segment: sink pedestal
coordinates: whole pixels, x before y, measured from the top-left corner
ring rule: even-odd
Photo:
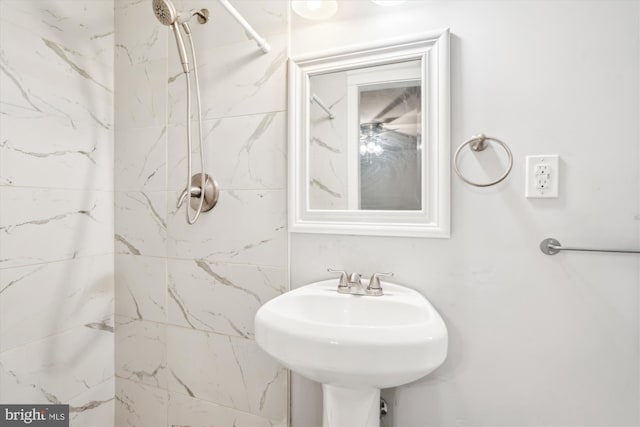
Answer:
[[[350,427],[354,426],[363,427],[380,427],[380,389],[368,388],[357,389],[347,388],[323,384],[323,427]]]

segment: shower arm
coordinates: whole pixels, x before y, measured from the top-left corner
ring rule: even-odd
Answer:
[[[256,42],[257,44],[265,54],[269,52],[271,48],[267,41],[258,34],[253,28],[242,16],[229,2],[228,0],[219,0],[220,3],[229,13],[245,30]]]

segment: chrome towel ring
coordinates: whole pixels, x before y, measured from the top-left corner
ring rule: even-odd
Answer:
[[[513,156],[511,151],[505,143],[493,137],[488,137],[483,134],[479,134],[472,137],[459,146],[454,155],[453,162],[453,166],[456,173],[463,181],[473,186],[480,187],[488,187],[499,183],[505,179],[509,174],[513,165]],[[506,171],[497,179],[488,183],[480,183],[474,182],[466,178],[461,172],[458,166],[458,158],[461,151],[465,146],[470,145],[470,149],[474,151],[484,151],[487,147],[487,141],[493,141],[500,144],[507,154],[509,163]]]

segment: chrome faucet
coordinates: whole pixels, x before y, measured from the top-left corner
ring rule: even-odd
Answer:
[[[349,274],[343,270],[335,270],[330,268],[326,270],[331,273],[340,274],[337,291],[340,293],[356,295],[379,296],[383,295],[383,290],[380,283],[380,277],[389,277],[393,276],[393,273],[374,273],[370,278],[368,286],[364,287],[360,273],[353,273]]]
[[[378,296],[383,295],[383,290],[380,281],[380,277],[391,277],[395,274],[391,273],[374,273],[371,277],[368,285],[366,289],[368,295],[373,295]]]
[[[336,273],[340,274],[338,287],[338,291],[341,292],[344,290],[349,288],[349,280],[347,272],[342,270],[336,270],[329,268],[326,270],[331,273]]]

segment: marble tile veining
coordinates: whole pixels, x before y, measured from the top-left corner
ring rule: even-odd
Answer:
[[[215,209],[202,215],[197,227],[187,226],[184,216],[184,206],[178,211],[174,210],[177,193],[168,193],[168,256],[178,258],[201,259],[218,262],[230,262],[279,267],[286,267],[287,245],[286,226],[286,194],[284,190],[240,191],[221,191],[220,197]]]
[[[116,354],[116,375],[121,378],[127,379],[159,388],[167,389],[166,356],[166,327],[162,324],[121,317],[116,317],[115,344],[118,350]]]
[[[119,427],[161,427],[167,425],[167,408],[168,395],[167,391],[159,389],[121,378],[116,378],[116,386],[115,399],[116,397],[115,425]]]
[[[112,252],[113,231],[112,194],[111,192],[0,187],[0,267],[4,268],[93,255],[99,255]]]
[[[0,127],[0,185],[10,185],[75,189],[111,189],[113,172],[113,5],[106,1],[92,3],[90,7],[78,7],[78,2],[67,1],[44,2],[35,0],[15,1],[4,0],[0,17]]]
[[[0,269],[0,338],[0,352],[42,339],[80,324],[95,329],[105,329],[104,321],[109,322],[113,315],[113,257],[108,255],[5,269]]]
[[[80,395],[69,401],[70,408],[69,412],[70,422],[70,427],[105,427],[116,426],[115,421],[115,377],[112,377],[104,382],[88,390]]]
[[[261,351],[253,340],[229,337],[216,334],[170,326],[167,328],[169,383],[169,391],[227,406],[277,421],[286,420],[286,370]]]
[[[114,220],[113,216],[114,134],[114,0],[0,0],[0,403],[69,403],[71,427],[105,427],[114,425],[114,303],[113,274]]]
[[[254,317],[258,308],[267,301],[286,291],[286,270],[282,268],[275,268],[236,264],[213,263],[200,259],[193,260],[169,260],[168,277],[169,283],[168,320],[171,324],[229,335],[248,338],[254,336]]]
[[[203,118],[208,120],[224,117],[255,114],[286,110],[286,77],[287,43],[286,34],[273,36],[270,40],[272,50],[267,54],[263,54],[252,41],[216,48],[209,49],[204,45],[198,59],[202,100]],[[179,124],[186,122],[185,111],[186,105],[185,80],[181,74],[181,66],[175,49],[169,49],[169,57],[168,61],[169,73],[168,115],[170,124]],[[194,33],[194,38],[199,41],[198,34]]]
[[[91,126],[107,129],[113,127],[113,75],[112,71],[113,39],[112,35],[113,13],[107,2],[96,2],[96,9],[75,7],[73,2],[57,2],[49,7],[46,2],[32,1],[5,1],[0,19],[0,40],[19,40],[19,43],[3,43],[0,58],[0,75],[3,92],[0,107],[4,113],[12,117],[28,117],[35,121],[51,117],[72,128]],[[75,23],[91,19],[86,13],[93,13],[104,18],[94,21],[91,29],[79,27]],[[45,79],[42,73],[43,68],[47,71]],[[58,28],[52,31],[51,25]],[[105,36],[92,38],[101,34]]]
[[[222,189],[284,189],[286,185],[286,115],[283,111],[262,114],[218,119],[204,122],[203,129],[206,170],[218,183]],[[168,161],[169,159],[168,187],[173,190],[181,190],[185,187],[186,159],[185,125],[176,125],[169,128]],[[194,164],[199,165],[199,148],[194,146],[193,153]],[[195,122],[192,128],[197,129]]]
[[[169,393],[168,420],[168,425],[175,426],[205,426],[212,427],[216,426],[261,427],[286,427],[286,421],[275,421],[231,408],[213,403],[194,398],[178,393]]]
[[[116,0],[114,4],[115,8],[115,49],[121,49],[127,62],[132,65],[142,64],[154,60],[165,60],[167,53],[167,43],[170,30],[154,19],[150,2],[137,0]]]
[[[205,7],[209,10],[211,18],[207,25],[193,25],[194,37],[198,37],[196,47],[207,48],[231,45],[245,42],[250,40],[255,50],[260,51],[256,43],[251,40],[244,28],[237,23],[220,4],[219,0],[175,0],[176,7],[182,10],[188,10]],[[230,2],[234,7],[251,25],[256,31],[270,43],[273,36],[287,32],[288,28],[288,3],[281,0],[244,0],[238,1],[234,0]]]
[[[93,190],[110,190],[113,185],[113,131],[109,128],[94,126],[70,126],[51,116],[34,117],[30,114],[16,113],[8,111],[0,117],[0,185]],[[4,91],[5,84],[0,79],[0,86]],[[0,95],[0,99],[4,99],[4,95]]]
[[[279,0],[231,2],[273,47],[266,56],[216,0],[174,0],[179,10],[207,7],[212,15],[208,25],[191,24],[196,47],[203,105],[206,170],[223,188],[217,206],[194,225],[186,225],[185,208],[177,209],[175,204],[186,180],[185,87],[171,31],[156,21],[147,0],[119,0],[115,2],[115,69],[116,91],[115,198],[116,356],[116,426],[226,426],[285,427],[287,416],[287,372],[259,350],[253,339],[253,317],[259,305],[282,293],[286,287],[287,242],[286,185],[286,77],[288,3]],[[194,173],[200,160],[194,156]]]
[[[118,129],[132,128],[152,126],[157,127],[166,125],[167,98],[166,87],[166,60],[162,59],[146,61],[140,64],[130,64],[124,47],[116,46],[116,57],[115,74],[123,78],[117,78],[117,90],[115,94],[115,104],[119,106],[115,111],[115,118]]]
[[[157,127],[131,128],[116,131],[115,186],[116,191],[133,191],[150,190],[162,191],[166,189],[166,148],[167,136],[166,127],[161,126]]]
[[[67,402],[94,387],[113,377],[114,367],[113,355],[114,349],[114,341],[113,332],[79,326],[62,333],[0,353],[0,400],[4,403],[62,403]]]
[[[109,69],[113,63],[114,9],[112,1],[91,1],[85,6],[79,7],[80,2],[76,0],[59,0],[44,2],[40,0],[2,0],[1,18],[33,37],[46,38],[60,45],[65,46],[65,51],[69,56],[103,64],[109,66],[103,71],[105,76],[110,74]],[[15,46],[3,39],[3,46],[23,47],[25,42],[22,38]],[[34,73],[38,70],[30,70]]]
[[[166,224],[166,196],[165,192],[117,192],[115,198],[115,253],[136,255],[165,256]]]
[[[115,277],[116,289],[115,314],[135,319],[162,322],[166,321],[167,302],[166,267],[167,259],[123,254],[116,254],[115,259]]]
[[[115,103],[115,118],[119,131],[132,128],[152,126],[162,126],[166,125],[167,95],[166,91],[167,79],[167,50],[170,30],[158,22],[153,15],[150,2],[133,0],[120,0],[115,2],[115,78],[116,82]]]

